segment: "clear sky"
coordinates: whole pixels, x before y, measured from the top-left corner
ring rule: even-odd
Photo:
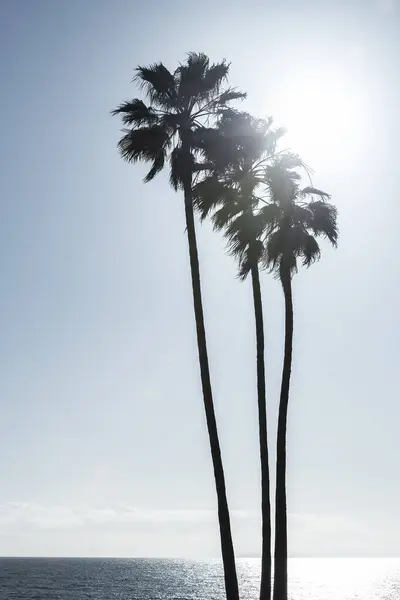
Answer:
[[[314,184],[331,193],[340,213],[340,248],[335,251],[324,245],[322,262],[296,276],[294,284],[295,316],[294,364],[289,423],[289,474],[290,550],[292,555],[400,554],[399,401],[399,179],[398,156],[400,82],[399,57],[400,4],[395,0],[271,2],[267,0],[139,3],[132,0],[2,0],[0,10],[1,125],[0,308],[0,555],[219,555],[213,479],[203,413],[194,331],[182,198],[169,189],[165,175],[148,185],[141,184],[145,168],[125,165],[116,152],[120,123],[108,113],[121,101],[137,95],[131,81],[134,66],[162,60],[173,69],[188,51],[205,51],[211,58],[232,60],[231,83],[249,92],[243,107],[289,128],[288,141],[316,171]],[[217,235],[201,226],[199,244],[213,384],[238,555],[256,555],[259,551],[259,471],[257,437],[254,334],[250,284],[235,281],[235,267]],[[262,281],[266,321],[268,394],[271,440],[275,432],[282,354],[283,302],[279,284],[266,274]]]

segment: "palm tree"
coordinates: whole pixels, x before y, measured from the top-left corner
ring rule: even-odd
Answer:
[[[164,167],[168,159],[170,166],[170,181],[174,189],[183,189],[195,319],[197,334],[197,341],[203,396],[217,495],[220,536],[227,600],[238,600],[239,594],[226,489],[211,386],[202,301],[198,255],[192,199],[192,185],[193,173],[202,168],[196,161],[199,154],[198,143],[203,133],[212,122],[215,115],[226,109],[230,102],[244,98],[246,94],[229,87],[224,87],[229,71],[229,64],[224,61],[211,64],[207,56],[201,53],[189,53],[185,62],[171,72],[161,63],[137,68],[135,77],[151,104],[146,104],[141,98],[122,103],[112,114],[121,116],[125,128],[118,145],[121,156],[129,162],[134,163],[139,160],[149,162],[151,167],[145,178],[145,182],[151,181]]]
[[[264,331],[262,302],[259,273],[259,264],[264,254],[263,235],[265,231],[265,218],[260,206],[259,187],[264,181],[265,166],[274,154],[277,141],[284,133],[282,129],[272,130],[272,120],[257,119],[245,113],[236,113],[229,111],[224,114],[218,124],[219,137],[216,144],[215,136],[205,151],[206,158],[214,164],[214,171],[197,184],[193,190],[195,204],[203,220],[211,214],[215,230],[223,230],[231,253],[237,258],[239,265],[239,279],[244,280],[250,273],[251,277],[255,320],[257,388],[261,477],[262,541],[260,600],[269,600],[271,596],[271,520],[269,464],[267,434],[266,394],[264,352]],[[300,165],[302,161],[292,155],[293,163]]]
[[[265,259],[267,264],[281,281],[285,302],[285,336],[283,368],[279,407],[277,441],[275,517],[274,588],[273,600],[287,600],[287,514],[286,491],[286,439],[289,392],[292,358],[293,320],[292,277],[297,271],[299,259],[307,267],[319,259],[322,254],[316,238],[321,236],[327,238],[335,248],[338,241],[337,210],[329,201],[329,195],[313,187],[300,188],[299,181],[300,177],[287,161],[278,159],[271,165],[267,167],[265,180],[271,201],[265,207],[264,216],[268,224],[266,231],[267,238]],[[311,195],[311,201],[305,200]]]

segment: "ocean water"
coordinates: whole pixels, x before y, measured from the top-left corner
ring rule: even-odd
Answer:
[[[28,559],[0,558],[0,600],[213,600],[223,600],[224,594],[222,567],[219,561],[162,560],[146,559]],[[400,600],[400,560],[394,559],[291,559],[290,564],[290,599],[298,600]],[[259,562],[255,559],[239,559],[238,567],[242,600],[256,600],[258,595],[259,575]]]

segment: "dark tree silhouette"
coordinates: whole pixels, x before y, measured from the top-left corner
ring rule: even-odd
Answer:
[[[299,259],[307,267],[320,258],[321,252],[316,238],[320,236],[327,238],[333,246],[337,245],[338,233],[336,208],[328,202],[329,195],[313,187],[299,188],[300,175],[292,169],[295,165],[283,157],[267,167],[265,180],[270,200],[263,210],[267,225],[266,232],[267,237],[265,258],[267,264],[281,281],[285,302],[285,333],[284,356],[278,420],[276,474],[275,520],[276,527],[274,561],[274,600],[287,600],[287,513],[286,490],[286,440],[289,393],[292,358],[293,319],[292,278],[297,271]],[[311,195],[311,201],[305,200]]]
[[[225,87],[230,65],[224,61],[211,64],[207,56],[201,53],[190,53],[185,62],[171,72],[160,62],[149,67],[138,67],[135,78],[149,100],[149,105],[140,99],[124,102],[112,114],[121,116],[125,129],[118,145],[122,157],[129,162],[133,163],[139,160],[148,162],[152,165],[144,181],[151,181],[164,167],[168,159],[170,167],[170,181],[174,189],[183,189],[192,285],[194,310],[197,334],[197,343],[204,403],[218,502],[218,513],[222,554],[227,600],[238,600],[239,594],[224,473],[218,434],[211,386],[203,312],[198,255],[192,199],[192,185],[193,173],[200,168],[198,160],[201,156],[201,141],[203,134],[209,134],[214,117],[227,109],[230,102],[244,98],[245,94],[230,87]]]
[[[194,202],[203,220],[210,215],[215,228],[223,231],[231,254],[239,261],[239,279],[244,280],[250,273],[252,284],[252,290],[255,318],[257,387],[261,473],[262,519],[262,548],[260,600],[269,600],[271,595],[271,521],[269,465],[267,435],[266,390],[264,356],[264,335],[263,312],[259,273],[259,264],[264,255],[264,246],[262,241],[266,225],[263,211],[259,207],[264,205],[260,193],[260,185],[264,183],[265,170],[276,150],[276,143],[283,134],[284,130],[272,128],[272,120],[257,119],[247,114],[228,111],[223,115],[218,124],[218,135],[205,150],[206,160],[214,164],[213,172],[194,186]],[[292,161],[302,162],[296,157],[292,156]]]

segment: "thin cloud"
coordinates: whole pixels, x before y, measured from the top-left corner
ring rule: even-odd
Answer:
[[[145,509],[121,505],[101,508],[81,507],[72,507],[60,505],[52,505],[48,506],[21,502],[12,502],[0,505],[0,529],[5,533],[27,528],[39,530],[63,530],[123,525],[158,524],[190,524],[213,523],[217,518],[216,512],[209,510],[195,510]],[[252,518],[252,513],[241,510],[235,510],[231,512],[233,518],[242,520]]]

